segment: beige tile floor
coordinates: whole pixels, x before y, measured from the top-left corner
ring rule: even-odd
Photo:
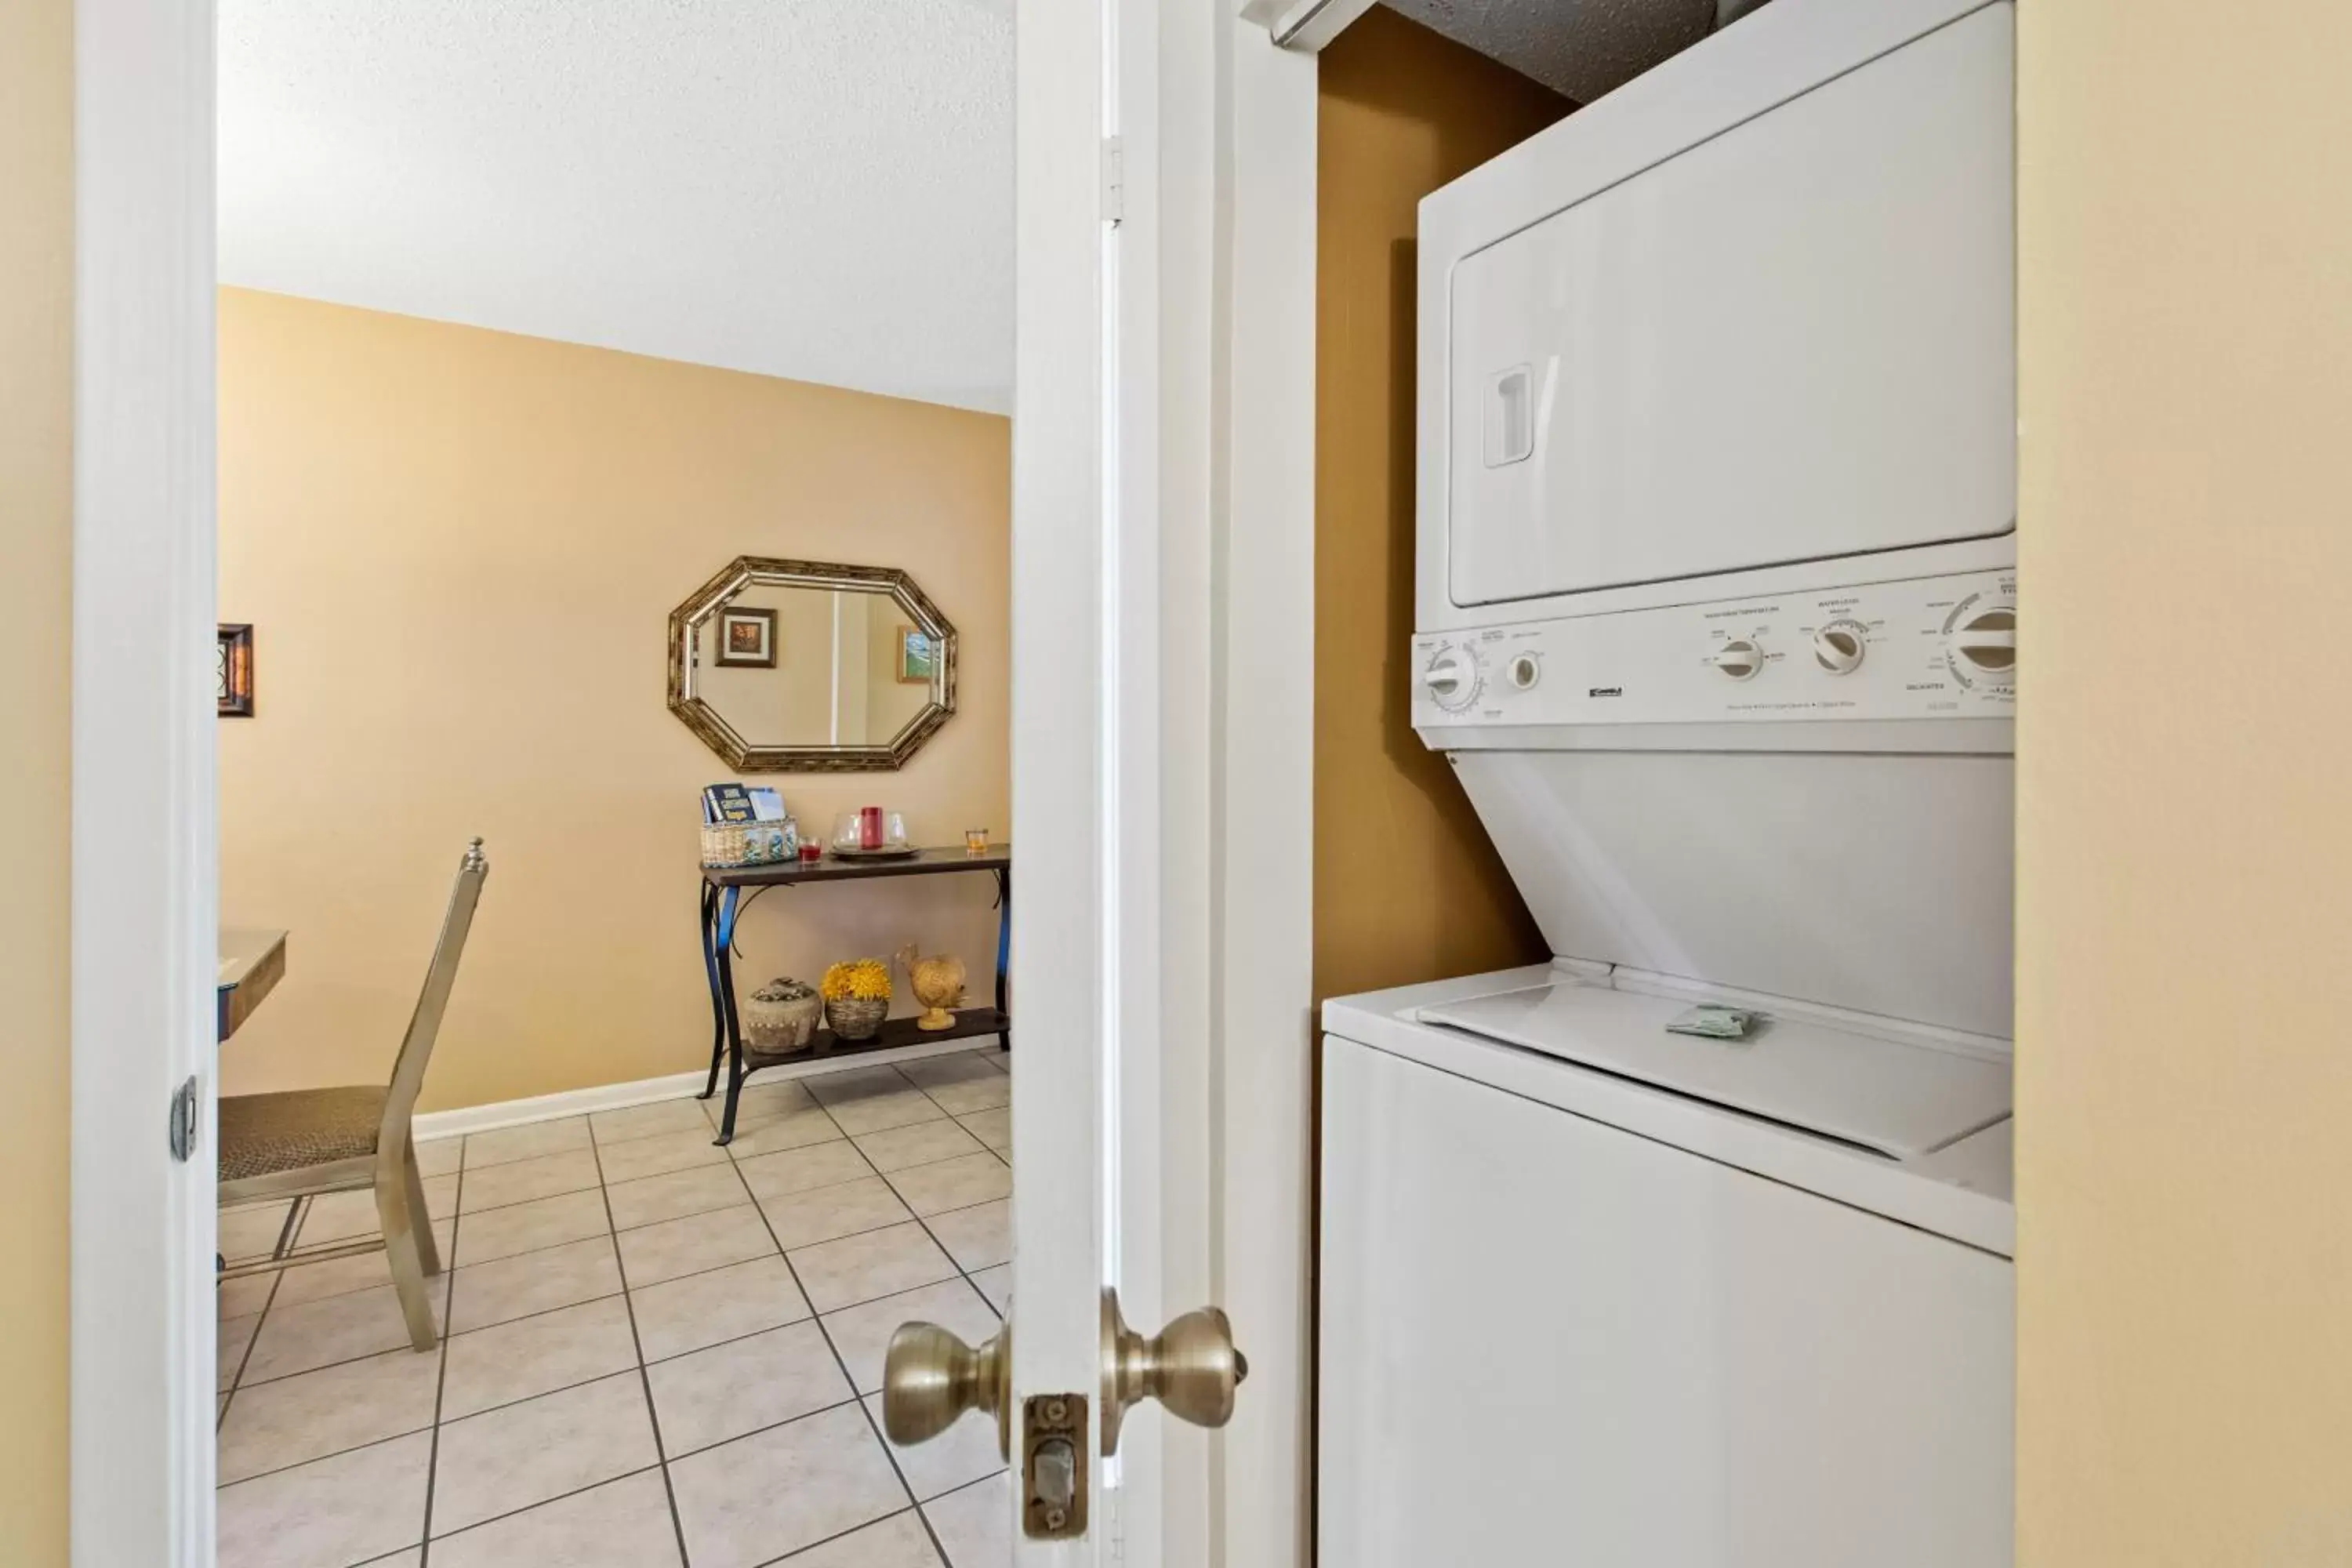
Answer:
[[[934,1442],[899,1451],[880,1435],[883,1348],[899,1321],[928,1318],[974,1342],[993,1333],[1009,1300],[1009,1058],[989,1048],[747,1088],[732,1148],[711,1144],[719,1102],[672,1101],[422,1145],[427,1204],[448,1271],[435,1282],[446,1338],[434,1353],[411,1352],[382,1254],[303,1264],[300,1252],[373,1232],[373,1199],[363,1194],[224,1210],[220,1248],[232,1262],[269,1256],[291,1217],[296,1254],[287,1268],[220,1286],[219,1568],[991,1568],[1008,1561],[1006,1479],[991,1424],[972,1416]]]

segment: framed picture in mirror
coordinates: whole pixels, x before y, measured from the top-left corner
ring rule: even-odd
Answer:
[[[938,673],[939,644],[929,632],[915,626],[901,625],[898,629],[898,656],[896,679],[901,684],[929,686]]]
[[[773,668],[776,665],[776,614],[773,610],[727,605],[719,611],[719,628],[715,661],[720,667]]]

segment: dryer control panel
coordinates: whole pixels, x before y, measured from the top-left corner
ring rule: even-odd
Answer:
[[[2000,570],[1722,600],[1415,636],[1412,643],[1413,722],[1416,728],[2011,718],[2018,666],[2016,574]]]

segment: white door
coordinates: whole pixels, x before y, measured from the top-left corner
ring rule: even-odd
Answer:
[[[1223,1424],[1245,1368],[1221,1313],[1205,1309],[1123,1332],[1115,1289],[1126,1277],[1128,1216],[1208,1205],[1208,1194],[1162,1193],[1157,1140],[1125,1136],[1139,1098],[1130,1079],[1159,1069],[1160,786],[1159,505],[1149,474],[1154,444],[1155,317],[1148,224],[1123,227],[1121,87],[1150,89],[1158,37],[1158,0],[1022,5],[1016,12],[1016,318],[1013,526],[1013,826],[1023,889],[1014,915],[1010,978],[1022,1020],[1013,1084],[1013,1306],[1003,1331],[986,1346],[965,1345],[933,1324],[903,1325],[888,1352],[884,1413],[894,1441],[922,1441],[956,1421],[994,1421],[1011,1463],[1004,1499],[1013,1563],[1157,1563],[1158,1531],[1126,1526],[1160,1517],[1160,1466],[1121,1463],[1123,1440],[1164,1415],[1127,1410],[1149,1399],[1203,1426]],[[1150,97],[1136,128],[1149,140]]]

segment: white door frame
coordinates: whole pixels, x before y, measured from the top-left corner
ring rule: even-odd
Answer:
[[[1312,54],[1284,50],[1231,4],[1119,0],[1120,235],[1118,254],[1118,767],[1123,840],[1117,894],[1123,953],[1120,998],[1115,1110],[1123,1175],[1117,1275],[1129,1321],[1147,1331],[1204,1301],[1224,1306],[1253,1369],[1228,1428],[1209,1435],[1146,1411],[1126,1424],[1120,1465],[1157,1472],[1118,1504],[1122,1561],[1139,1568],[1305,1563],[1311,1560],[1311,988],[1316,67]]]
[[[1120,26],[1154,32],[1153,47],[1120,54],[1129,238],[1119,384],[1121,600],[1151,605],[1157,625],[1116,668],[1128,697],[1119,753],[1156,787],[1157,847],[1129,843],[1119,898],[1129,952],[1168,982],[1118,999],[1127,1038],[1112,1106],[1128,1168],[1159,1175],[1121,1185],[1122,1280],[1131,1320],[1148,1329],[1205,1300],[1227,1306],[1254,1369],[1232,1427],[1212,1437],[1150,1415],[1129,1424],[1123,1463],[1158,1468],[1159,1517],[1125,1520],[1129,1563],[1270,1564],[1307,1560],[1309,1394],[1308,1212],[1315,78],[1312,56],[1285,53],[1228,5],[1120,0]],[[77,0],[71,1528],[76,1568],[204,1568],[213,1561],[214,979],[217,909],[213,707],[205,683],[215,604],[214,13],[212,0]],[[193,1072],[205,1086],[195,1159],[170,1162],[163,1128],[171,1089]],[[1033,983],[1024,1008],[1051,1005]]]
[[[1022,1016],[1020,1061],[1011,1090],[1016,1180],[1013,1190],[1012,1462],[1019,1477],[1026,1398],[1060,1392],[1084,1396],[1099,1383],[1097,1294],[1109,1228],[1097,1199],[1106,1182],[1102,1109],[1107,1011],[1116,989],[1115,851],[1104,835],[1121,820],[1104,742],[1114,709],[1100,689],[1112,645],[1104,574],[1113,557],[1104,516],[1106,470],[1113,457],[1105,425],[1104,272],[1108,253],[1102,213],[1106,0],[1017,7],[1014,32],[1014,393],[1012,426],[1012,836],[1024,865],[1011,955],[1011,984]],[[1100,1531],[1063,1543],[1024,1540],[1018,1486],[1005,1489],[1015,1564],[1095,1564]],[[1081,1419],[1083,1452],[1095,1452],[1094,1427]]]
[[[1227,1309],[1251,1358],[1252,1375],[1223,1443],[1217,1496],[1224,1564],[1311,1563],[1313,1390],[1311,1272],[1314,577],[1318,64],[1313,54],[1281,48],[1255,25],[1231,26],[1221,177],[1223,296],[1213,338],[1225,364],[1213,398],[1222,469],[1212,567],[1219,633],[1213,646],[1213,938],[1215,1262],[1221,1272],[1212,1296]]]
[[[198,1568],[212,1561],[215,1313],[211,1283],[215,1182],[211,1118],[217,951],[214,710],[207,684],[215,621],[214,25],[212,0],[78,0],[75,21],[75,470],[72,801],[71,1552],[78,1568]],[[165,1148],[170,1096],[192,1074],[205,1085],[194,1158],[180,1164]]]

